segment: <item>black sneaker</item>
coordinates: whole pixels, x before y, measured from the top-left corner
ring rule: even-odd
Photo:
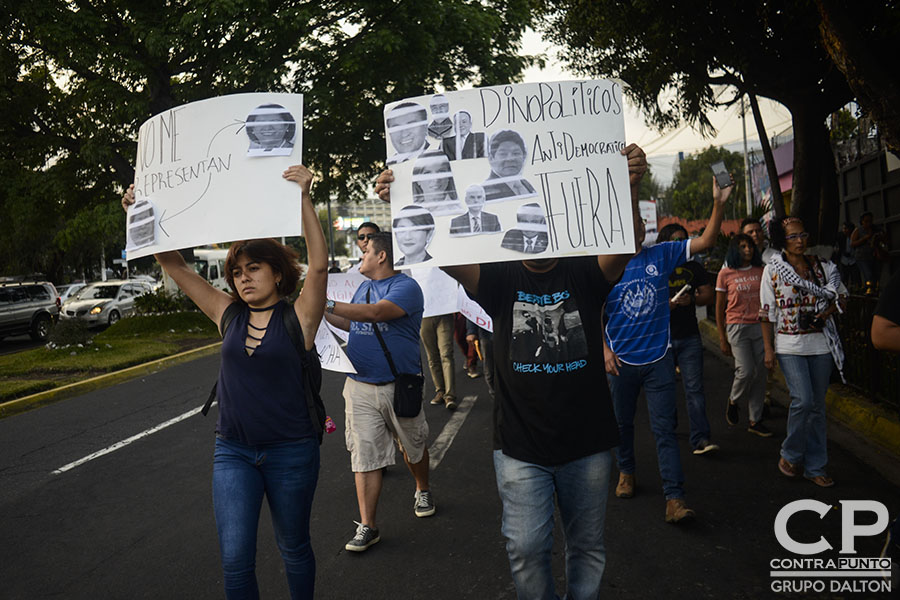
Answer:
[[[427,517],[433,515],[436,511],[434,503],[430,493],[430,491],[419,491],[417,490],[415,494],[414,512],[417,517]]]
[[[704,440],[700,445],[693,449],[693,455],[701,455],[713,451],[718,450],[719,446],[708,441]]]
[[[739,420],[739,410],[738,405],[729,401],[727,405],[726,412],[726,420],[728,424],[733,426],[737,424]]]
[[[345,545],[345,549],[349,551],[358,552],[364,551],[376,543],[380,541],[379,529],[375,529],[361,523],[355,522],[358,525],[355,536]]]
[[[761,423],[749,424],[747,431],[749,432],[765,438],[770,437],[774,434],[771,431]]]

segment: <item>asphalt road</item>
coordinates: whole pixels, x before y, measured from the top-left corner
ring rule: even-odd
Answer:
[[[37,341],[34,340],[27,334],[15,336],[9,336],[0,340],[0,355],[11,354],[38,347],[43,345],[47,342]]]
[[[6,600],[128,598],[219,598],[223,596],[210,489],[214,417],[191,416],[57,475],[54,471],[200,407],[217,374],[218,358],[209,356],[154,374],[0,421],[0,597]],[[900,508],[900,492],[873,468],[830,440],[830,471],[839,485],[825,491],[806,481],[789,481],[776,470],[779,443],[784,431],[785,410],[778,408],[768,423],[778,435],[766,440],[725,424],[723,414],[732,367],[706,353],[708,411],[720,452],[699,457],[690,454],[681,391],[679,431],[689,504],[698,512],[697,522],[685,527],[666,524],[654,448],[643,406],[637,417],[637,497],[623,501],[610,494],[605,535],[608,552],[603,597],[631,599],[886,597],[890,595],[831,593],[777,594],[771,591],[771,559],[795,556],[780,547],[773,530],[776,513],[790,501],[812,498],[838,507],[840,500],[863,499],[883,502],[894,516]],[[427,405],[431,445],[445,432],[460,428],[445,451],[431,476],[438,514],[419,520],[412,513],[414,483],[401,462],[388,470],[378,511],[382,541],[361,555],[343,551],[358,517],[349,457],[343,445],[343,376],[325,372],[323,396],[339,431],[326,437],[312,523],[313,544],[317,559],[317,598],[485,599],[514,597],[500,526],[500,504],[494,484],[490,442],[491,403],[482,379],[467,379],[459,368],[458,384],[470,410],[455,413]],[[266,510],[260,524],[257,569],[262,598],[287,598],[284,575]],[[837,549],[841,543],[839,510],[821,520],[813,513],[798,514],[790,523],[791,536],[808,544],[824,536]],[[855,556],[878,556],[884,537],[858,537]],[[564,590],[563,547],[558,529],[554,560],[560,595]]]

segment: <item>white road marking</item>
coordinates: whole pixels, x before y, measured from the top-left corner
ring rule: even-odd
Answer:
[[[112,445],[106,448],[91,454],[57,469],[52,472],[53,475],[58,475],[107,454],[111,453],[128,445],[138,440],[153,434],[159,431],[193,416],[201,412],[202,407],[199,407],[183,414]]]
[[[468,415],[478,396],[473,395],[464,397],[443,429],[429,449],[430,465],[431,470],[436,469],[442,460]],[[52,475],[58,475],[82,465],[90,461],[120,449],[132,443],[200,413],[202,407],[199,407],[112,445],[52,471]]]
[[[435,470],[438,466],[452,443],[456,435],[461,428],[471,409],[478,397],[473,395],[464,397],[456,409],[454,413],[429,449],[430,469]]]

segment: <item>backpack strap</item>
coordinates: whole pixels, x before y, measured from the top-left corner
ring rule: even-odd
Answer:
[[[325,408],[320,396],[321,376],[321,367],[318,354],[314,344],[310,350],[305,350],[305,342],[302,328],[295,310],[293,304],[285,300],[285,304],[282,314],[285,328],[295,347],[300,358],[304,384],[304,394],[311,422],[319,438],[321,444],[324,432]]]
[[[236,301],[230,304],[223,313],[219,325],[219,330],[223,339],[230,324],[241,311],[241,303]],[[201,411],[204,416],[206,416],[212,404],[216,397],[217,385],[217,380],[212,387],[209,395]]]

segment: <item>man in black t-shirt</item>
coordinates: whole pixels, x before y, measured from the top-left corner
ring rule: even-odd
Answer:
[[[711,443],[710,427],[706,414],[706,405],[703,381],[703,347],[696,316],[696,307],[710,304],[715,298],[715,290],[704,267],[691,259],[675,269],[669,279],[670,336],[674,359],[682,378],[689,421],[690,441],[695,456],[719,449],[718,445]],[[672,223],[660,229],[656,243],[689,239],[687,231],[681,224]],[[680,293],[685,286],[690,286],[685,292]]]
[[[603,531],[612,464],[611,449],[618,445],[618,428],[605,375],[601,316],[604,300],[631,258],[631,254],[554,258],[442,268],[459,282],[493,319],[496,405],[494,461],[498,488],[503,504],[502,528],[518,598],[555,598],[555,583],[550,566],[555,503],[559,508],[566,534],[568,598],[597,598],[605,562]],[[622,151],[628,159],[635,233],[640,225],[637,197],[640,180],[647,168],[643,150],[631,144]],[[383,172],[374,191],[388,201],[391,172]],[[519,352],[519,337],[529,340],[526,352]]]

